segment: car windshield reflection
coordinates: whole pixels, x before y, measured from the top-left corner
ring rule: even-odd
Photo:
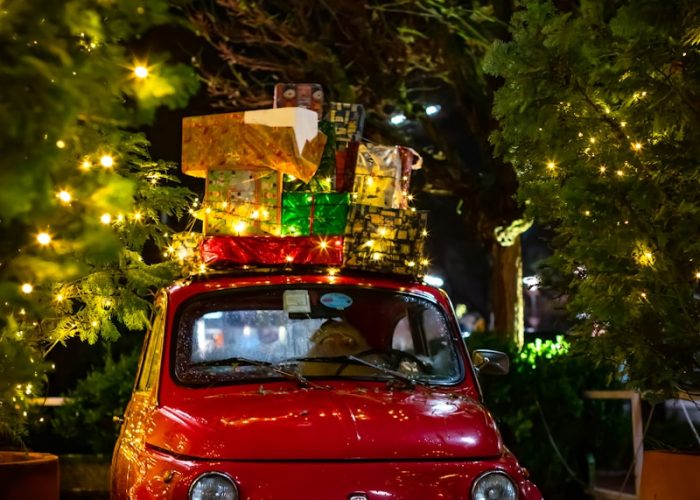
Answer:
[[[437,305],[422,298],[386,290],[318,285],[304,288],[275,287],[210,294],[188,303],[178,315],[175,371],[176,379],[184,385],[206,385],[281,378],[294,376],[299,380],[310,378],[357,378],[375,380],[396,379],[411,383],[450,385],[461,380],[462,370],[451,332],[444,315]]]

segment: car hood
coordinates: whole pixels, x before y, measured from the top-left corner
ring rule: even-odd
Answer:
[[[433,388],[417,387],[410,390],[393,390],[378,386],[346,390],[318,389],[265,390],[261,385],[258,390],[214,395],[178,404],[177,408],[165,406],[157,408],[147,440],[149,444],[178,455],[208,459],[253,460],[273,460],[426,459],[480,458],[499,456],[503,450],[502,442],[492,417],[482,405],[467,396]]]

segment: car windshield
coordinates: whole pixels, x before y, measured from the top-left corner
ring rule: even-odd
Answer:
[[[423,298],[389,290],[323,285],[305,287],[269,287],[211,293],[189,301],[178,313],[175,349],[175,375],[178,381],[186,385],[205,385],[280,378],[290,375],[303,378],[355,378],[385,380],[396,378],[437,385],[455,384],[464,373],[457,354],[455,338],[441,309],[435,304]]]

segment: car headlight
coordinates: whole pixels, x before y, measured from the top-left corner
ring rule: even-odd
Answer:
[[[190,500],[238,500],[238,493],[236,485],[228,475],[218,472],[208,472],[199,476],[192,484],[190,488],[189,495]]]
[[[472,500],[515,500],[518,496],[516,487],[512,480],[504,473],[499,471],[489,471],[478,477],[473,484],[471,496]]]

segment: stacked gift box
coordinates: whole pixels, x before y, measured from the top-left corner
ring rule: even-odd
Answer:
[[[198,216],[203,220],[204,236],[200,246],[202,260],[208,264],[286,266],[294,264],[327,265],[414,276],[424,275],[428,261],[424,256],[427,214],[409,207],[411,171],[420,167],[420,157],[409,147],[368,144],[361,141],[365,114],[362,105],[330,102],[324,119],[324,99],[320,84],[280,84],[275,87],[275,108],[271,109],[184,118],[183,124],[183,173],[206,179],[206,193]]]

